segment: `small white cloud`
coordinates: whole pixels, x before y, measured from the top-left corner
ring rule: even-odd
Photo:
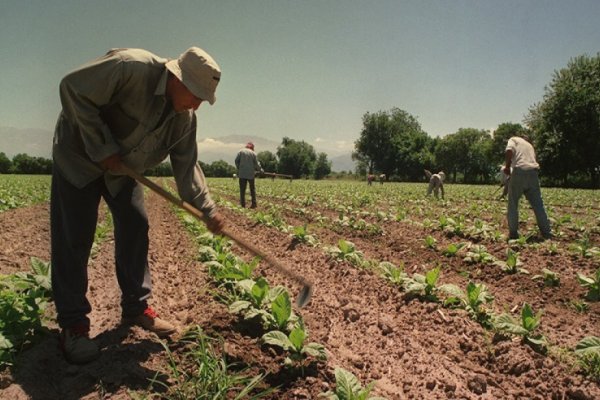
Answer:
[[[218,151],[223,151],[238,150],[244,147],[245,144],[241,143],[225,143],[221,141],[211,138],[206,138],[197,142],[199,151],[203,152]]]

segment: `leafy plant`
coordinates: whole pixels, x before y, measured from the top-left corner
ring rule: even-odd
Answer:
[[[589,258],[600,254],[600,249],[593,246],[588,234],[586,232],[582,238],[578,240],[574,243],[569,246],[569,249],[577,254],[581,255],[582,257]]]
[[[418,296],[426,300],[437,302],[438,300],[437,294],[438,290],[453,291],[451,285],[446,285],[436,286],[440,275],[441,267],[439,266],[427,272],[423,275],[415,273],[412,277],[406,278],[404,287],[407,294]]]
[[[404,272],[404,266],[397,267],[393,264],[389,262],[382,262],[377,266],[380,270],[383,277],[392,283],[397,285],[401,285],[406,280],[407,276]]]
[[[589,305],[584,301],[576,300],[572,300],[567,303],[572,307],[573,307],[576,312],[581,313],[587,312],[589,309]]]
[[[493,263],[500,266],[503,271],[513,274],[518,272],[523,273],[530,273],[525,269],[521,268],[522,262],[518,259],[519,253],[512,250],[512,249],[508,248],[506,253],[507,257],[506,261],[497,260]]]
[[[50,264],[39,259],[32,257],[30,261],[33,273],[20,272],[10,275],[0,275],[0,366],[12,364],[14,355],[21,349],[35,340],[35,334],[43,330],[42,321],[49,300],[51,296],[50,271]]]
[[[456,255],[461,248],[465,246],[465,243],[450,243],[442,252],[442,254],[448,257],[452,257]]]
[[[560,285],[560,278],[559,274],[548,269],[544,268],[541,270],[541,274],[535,275],[532,278],[532,280],[536,280],[543,279],[545,286],[555,287]]]
[[[436,250],[435,249],[437,244],[437,240],[433,237],[430,235],[428,235],[425,239],[425,246],[428,248]]]
[[[286,289],[280,285],[270,289],[268,284],[264,278],[260,277],[256,282],[252,280],[244,280],[237,282],[239,288],[243,299],[235,301],[229,305],[229,311],[234,314],[240,314],[247,320],[258,318],[264,329],[277,328],[282,329],[286,329],[290,326],[294,326],[298,319],[293,313],[290,299]]]
[[[475,245],[470,247],[463,259],[465,262],[472,263],[490,263],[495,261],[495,257],[488,253],[486,247],[482,245]]]
[[[283,332],[275,330],[265,333],[262,337],[262,342],[275,346],[280,347],[291,354],[285,360],[285,365],[292,367],[299,366],[304,367],[306,359],[310,356],[317,358],[315,359],[324,360],[327,358],[325,349],[321,344],[313,342],[305,344],[307,334],[302,323],[297,326],[287,335]]]
[[[595,273],[592,277],[588,277],[580,273],[577,273],[577,277],[580,283],[583,287],[588,289],[588,293],[586,295],[586,299],[593,301],[600,301],[600,268],[598,268]]]
[[[483,327],[491,327],[491,313],[483,307],[487,304],[490,303],[494,300],[494,296],[487,289],[486,285],[468,282],[465,293],[454,285],[445,285],[445,291],[452,295],[445,300],[445,304],[454,305],[465,309],[471,317],[480,323]]]
[[[318,241],[316,239],[313,235],[308,234],[307,228],[306,224],[302,226],[298,226],[294,227],[292,235],[293,239],[301,243],[307,244],[311,246],[315,246],[318,245]]]
[[[357,377],[350,372],[339,367],[335,369],[336,385],[335,391],[329,391],[325,393],[321,393],[318,397],[325,397],[331,400],[385,400],[385,398],[369,396],[376,382],[372,382],[364,388],[361,385]]]
[[[343,261],[347,261],[354,265],[358,267],[366,267],[369,265],[368,261],[364,259],[364,256],[362,252],[357,250],[355,246],[352,242],[340,239],[337,247],[332,247],[326,248],[326,250],[332,258]]]
[[[600,381],[600,338],[595,336],[588,336],[581,340],[576,346],[575,353],[578,359],[579,364],[583,372],[597,381]]]
[[[507,314],[503,314],[497,317],[494,326],[497,330],[501,332],[523,337],[523,341],[538,348],[545,348],[547,345],[547,340],[543,335],[535,333],[540,324],[542,312],[541,310],[535,315],[531,307],[528,303],[524,303],[521,312],[521,317],[520,321]]]

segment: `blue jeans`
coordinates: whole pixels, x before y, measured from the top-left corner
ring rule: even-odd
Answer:
[[[551,236],[551,230],[549,222],[542,199],[537,170],[526,170],[514,169],[508,182],[508,194],[507,217],[509,229],[509,238],[513,239],[518,237],[518,229],[519,219],[518,208],[520,199],[523,193],[534,211],[538,227],[543,237],[547,237]]]
[[[147,260],[149,240],[148,235],[149,226],[144,206],[143,187],[131,179],[115,198],[109,193],[102,176],[81,189],[70,184],[54,167],[51,189],[51,274],[53,294],[58,316],[58,323],[61,328],[68,328],[76,324],[89,324],[88,314],[91,310],[91,306],[86,296],[88,285],[87,265],[95,234],[99,204],[102,197],[106,201],[113,217],[115,246],[116,276],[122,293],[121,302],[123,316],[133,316],[141,314],[147,306],[146,299],[150,298],[151,288],[150,274]]]

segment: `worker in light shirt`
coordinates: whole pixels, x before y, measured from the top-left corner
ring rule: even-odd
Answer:
[[[552,235],[549,221],[544,206],[542,198],[538,175],[539,165],[536,159],[534,148],[527,137],[514,136],[509,139],[507,145],[505,152],[505,160],[504,173],[510,177],[508,185],[508,194],[507,217],[509,229],[509,239],[517,239],[519,236],[518,232],[519,216],[518,211],[519,201],[522,195],[525,195],[534,212],[539,229],[544,239],[551,239]]]

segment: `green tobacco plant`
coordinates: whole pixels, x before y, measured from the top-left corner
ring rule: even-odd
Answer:
[[[425,239],[425,246],[428,248],[435,250],[437,245],[437,240],[433,237],[430,235],[428,235]]]
[[[489,291],[486,285],[468,282],[465,293],[454,285],[446,285],[445,291],[451,295],[443,302],[447,305],[455,305],[466,310],[473,319],[480,323],[483,327],[490,328],[492,325],[492,315],[484,306],[490,303],[494,300],[494,296]]]
[[[436,302],[438,301],[437,292],[440,290],[447,292],[455,293],[454,289],[455,285],[445,285],[437,286],[437,282],[440,276],[441,266],[439,266],[427,272],[423,275],[415,273],[412,277],[406,277],[404,285],[405,291],[410,295],[415,295],[426,300]]]
[[[600,301],[600,268],[598,268],[595,273],[592,277],[588,277],[582,274],[577,273],[577,277],[579,282],[582,286],[588,290],[588,292],[586,295],[586,299],[590,301]]]
[[[404,265],[397,267],[393,264],[389,262],[385,261],[379,263],[378,268],[382,276],[387,280],[394,284],[398,285],[402,285],[407,277],[406,273],[404,273]]]
[[[32,273],[19,272],[11,275],[0,275],[0,367],[13,364],[13,358],[17,352],[34,341],[37,333],[44,330],[42,323],[47,305],[51,296],[50,271],[50,264],[32,256],[31,261]]]
[[[230,253],[216,255],[218,260],[205,262],[204,264],[207,268],[210,275],[214,277],[217,282],[231,288],[227,283],[245,280],[251,280],[253,272],[257,266],[259,262],[258,258],[253,259],[249,264],[234,256]]]
[[[285,365],[291,367],[295,367],[299,366],[303,368],[309,356],[313,357],[319,360],[326,360],[327,356],[324,348],[321,344],[313,342],[305,344],[307,333],[302,322],[287,335],[283,332],[275,330],[265,333],[262,337],[263,342],[270,345],[282,348],[290,353],[285,360]]]
[[[368,267],[369,265],[368,261],[364,259],[364,254],[360,251],[356,250],[355,246],[352,242],[341,239],[338,242],[338,246],[329,247],[325,249],[329,255],[333,258],[337,260],[343,261],[347,261],[356,266],[362,268]]]
[[[570,245],[569,248],[571,251],[586,258],[590,258],[595,256],[600,255],[600,249],[593,246],[588,233],[585,233],[583,237]]]
[[[293,231],[292,235],[293,239],[301,243],[307,244],[311,246],[317,246],[318,242],[314,236],[309,234],[308,235],[307,226],[306,224],[302,226],[297,226],[293,228]]]
[[[493,263],[499,266],[504,271],[508,273],[513,274],[518,272],[528,274],[529,272],[525,269],[521,268],[522,262],[518,259],[519,253],[512,250],[513,249],[507,248],[507,257],[506,261],[497,260]]]
[[[544,283],[545,286],[554,287],[559,286],[560,284],[560,278],[559,274],[548,269],[544,268],[541,270],[541,274],[535,275],[532,278],[532,280],[537,280],[542,279]]]
[[[476,245],[472,246],[469,246],[469,249],[466,254],[463,260],[468,263],[490,263],[495,261],[495,257],[488,253],[486,247],[482,245]]]
[[[577,357],[579,365],[584,373],[600,383],[600,337],[592,336],[588,336],[583,339],[576,345],[575,354]]]
[[[522,308],[520,321],[515,319],[510,314],[503,314],[497,317],[494,323],[494,327],[500,332],[522,337],[524,342],[529,344],[536,348],[544,349],[547,345],[547,340],[543,335],[535,333],[540,324],[542,312],[541,310],[535,315],[530,305],[525,302]]]
[[[252,280],[248,279],[237,282],[242,299],[232,302],[229,307],[229,311],[234,314],[241,314],[245,320],[258,319],[261,323],[263,329],[270,329],[272,328],[288,330],[295,326],[298,320],[297,316],[293,313],[289,294],[285,288],[280,285],[270,289],[268,284],[264,278],[260,277],[256,282]]]
[[[456,255],[461,248],[465,246],[465,243],[450,243],[443,251],[442,249],[442,254],[448,257],[452,257]]]
[[[336,385],[335,391],[329,391],[325,393],[321,393],[318,397],[325,397],[330,400],[385,400],[385,398],[369,396],[375,385],[375,382],[372,382],[363,388],[355,375],[344,369],[339,367],[335,369]]]

